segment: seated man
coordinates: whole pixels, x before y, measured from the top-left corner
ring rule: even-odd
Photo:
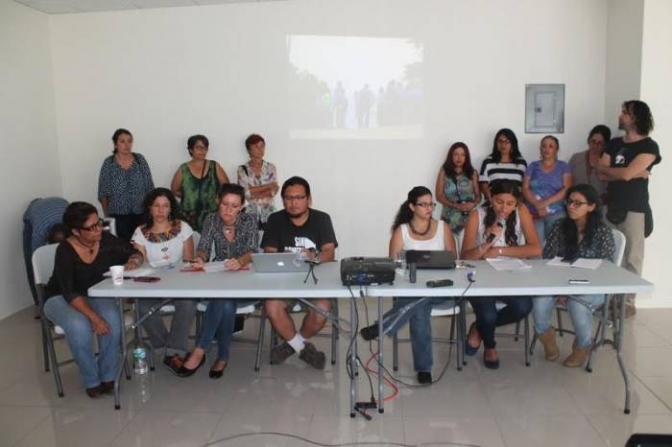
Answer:
[[[320,262],[333,261],[337,243],[331,220],[328,214],[311,208],[310,186],[306,180],[300,177],[294,176],[285,181],[281,189],[284,210],[273,213],[269,217],[261,245],[266,253],[287,252],[303,252],[307,259],[317,258]],[[284,341],[272,349],[271,358],[273,363],[280,364],[297,351],[302,360],[317,369],[323,369],[325,365],[325,354],[317,350],[313,344],[305,341],[321,330],[326,322],[326,317],[310,307],[303,321],[300,331],[297,331],[293,321],[286,308],[288,303],[282,300],[270,299],[265,301],[265,310],[274,329]],[[311,303],[327,312],[331,310],[331,302],[327,299],[315,299]]]

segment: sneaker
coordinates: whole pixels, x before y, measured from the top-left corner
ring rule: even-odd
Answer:
[[[417,375],[417,379],[420,384],[425,385],[431,385],[432,383],[432,377],[431,372],[418,372]]]
[[[365,341],[370,341],[375,339],[378,338],[379,334],[379,327],[377,323],[374,324],[366,327],[365,327],[360,330],[360,334]]]
[[[292,356],[295,352],[293,348],[286,342],[284,342],[275,346],[271,351],[271,364],[281,364],[288,358]]]
[[[304,349],[300,353],[299,358],[315,368],[319,370],[323,370],[325,366],[326,361],[326,357],[324,353],[317,350],[313,344],[306,342]]]
[[[184,361],[178,354],[175,354],[171,356],[164,356],[162,363],[171,373],[177,376],[177,373],[183,365]]]

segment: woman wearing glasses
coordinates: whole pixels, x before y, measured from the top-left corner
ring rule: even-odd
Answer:
[[[443,205],[441,217],[450,227],[454,234],[462,231],[470,211],[477,207],[480,202],[480,193],[478,183],[478,176],[471,163],[469,150],[466,144],[461,142],[456,142],[450,147],[445,161],[438,175],[436,185],[436,193],[437,201]]]
[[[258,217],[253,214],[243,213],[245,194],[244,188],[236,184],[226,183],[220,187],[217,204],[217,212],[209,214],[204,220],[202,237],[198,245],[197,254],[194,260],[194,267],[201,269],[210,258],[211,249],[214,243],[215,255],[214,261],[223,261],[227,270],[236,270],[246,268],[251,261],[251,254],[258,249]],[[190,377],[205,363],[205,355],[216,336],[217,342],[217,358],[211,367],[209,377],[215,379],[221,378],[227,365],[229,357],[229,346],[234,327],[237,304],[237,300],[231,299],[209,300],[203,320],[203,328],[196,346],[181,366],[174,365],[174,373],[181,377]]]
[[[54,271],[47,287],[44,313],[49,320],[65,330],[65,337],[75,362],[78,366],[87,395],[91,398],[97,398],[103,393],[111,393],[118,366],[121,330],[121,317],[114,299],[97,298],[90,301],[86,295],[89,288],[103,280],[103,275],[114,265],[124,265],[126,270],[134,270],[144,261],[142,255],[129,244],[102,230],[102,221],[93,205],[83,202],[73,202],[65,209],[63,221],[70,231],[69,237],[60,243],[56,251]],[[98,356],[93,352],[93,335],[98,337]]]
[[[400,206],[392,227],[392,235],[389,245],[389,257],[397,257],[399,252],[409,250],[439,250],[456,251],[454,235],[449,226],[443,220],[438,221],[432,218],[432,213],[436,204],[429,189],[418,185],[408,192],[407,200]],[[397,297],[391,310],[383,315],[383,332],[391,336],[407,323],[409,323],[414,369],[417,373],[417,379],[420,384],[432,384],[431,370],[433,365],[431,318],[432,305],[445,302],[447,298],[429,298],[423,299]],[[364,328],[359,332],[366,341],[377,338],[379,334],[378,322]]]
[[[572,187],[567,191],[566,200],[567,217],[555,223],[551,230],[543,251],[543,258],[549,259],[557,256],[567,259],[587,258],[600,259],[613,259],[615,248],[612,232],[602,220],[598,191],[588,184],[580,184]],[[592,309],[604,303],[604,295],[583,295],[568,297],[549,296],[534,298],[533,312],[535,331],[544,348],[545,358],[550,361],[559,359],[559,351],[555,339],[555,330],[551,325],[553,310],[558,302],[566,304],[569,311],[576,336],[571,353],[562,364],[567,367],[579,367],[584,364],[590,352],[593,320]]]
[[[516,182],[509,180],[495,180],[490,185],[491,201],[470,215],[465,228],[461,255],[464,260],[475,260],[500,257],[526,258],[540,256],[541,248],[531,215],[523,203],[520,189]],[[518,322],[528,314],[532,308],[531,297],[478,297],[469,300],[474,310],[476,319],[469,329],[468,338],[465,344],[465,353],[472,356],[477,353],[482,341],[484,345],[484,365],[490,369],[498,369],[499,362],[494,335],[496,327]],[[496,309],[496,300],[507,304],[500,310]]]

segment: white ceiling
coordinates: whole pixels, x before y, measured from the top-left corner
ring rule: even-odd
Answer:
[[[127,10],[185,6],[192,6],[216,4],[247,3],[265,1],[280,1],[278,0],[14,0],[14,1],[46,13],[53,14],[75,13],[105,11],[120,10]]]

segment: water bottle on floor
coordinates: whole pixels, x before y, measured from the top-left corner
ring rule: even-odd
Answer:
[[[134,370],[135,374],[143,375],[148,373],[147,352],[145,348],[140,347],[133,350]]]

